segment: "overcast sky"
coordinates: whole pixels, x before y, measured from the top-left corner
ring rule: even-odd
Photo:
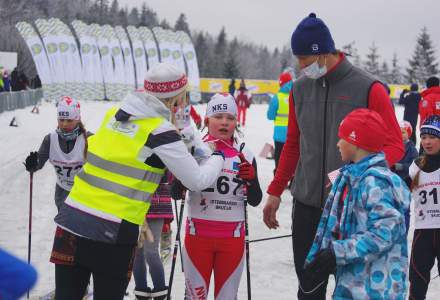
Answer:
[[[416,38],[423,26],[427,27],[435,48],[437,57],[440,53],[440,0],[305,0],[301,1],[287,0],[222,0],[216,1],[202,0],[119,0],[121,5],[131,7],[136,6],[140,7],[143,2],[156,11],[160,19],[166,18],[172,26],[181,12],[186,14],[191,29],[204,30],[217,35],[223,25],[230,39],[236,36],[241,39],[266,45],[272,49],[290,43],[291,34],[298,23],[311,12],[315,12],[329,27],[338,48],[354,40],[361,55],[364,56],[374,40],[382,57],[390,61],[394,51],[398,54],[400,64],[404,66],[414,50]]]

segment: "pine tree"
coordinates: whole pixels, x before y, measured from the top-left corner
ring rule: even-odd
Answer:
[[[174,30],[177,31],[179,30],[182,31],[186,32],[190,37],[191,35],[191,34],[189,26],[186,15],[183,13],[181,13],[174,26]]]
[[[224,66],[223,76],[226,78],[236,78],[240,77],[239,64],[238,59],[237,61],[238,48],[239,46],[237,38],[234,38],[234,39],[229,45],[227,53],[227,57],[225,61]]]
[[[194,43],[195,51],[197,55],[198,64],[199,68],[200,76],[205,77],[209,77],[211,76],[209,72],[209,65],[211,61],[210,49],[208,44],[204,33],[202,32],[194,34],[194,38],[195,42]]]
[[[431,76],[438,74],[438,64],[436,61],[435,53],[430,36],[426,27],[423,27],[421,32],[417,39],[416,47],[412,57],[408,62],[410,66],[406,69],[407,73],[407,81],[412,82],[422,83]]]
[[[216,77],[221,77],[223,74],[223,70],[227,52],[227,39],[225,29],[223,26],[222,28],[217,38],[217,39],[214,50],[214,59],[213,64],[214,68],[213,72]]]
[[[97,0],[96,3],[96,5],[98,10],[99,18],[97,21],[99,24],[103,25],[109,23],[107,22],[108,20],[108,0]]]
[[[140,21],[139,26],[146,26],[150,28],[152,28],[159,25],[157,14],[146,5],[146,3],[143,3],[141,8]]]
[[[396,52],[395,54],[394,52],[392,60],[392,64],[390,74],[390,83],[395,84],[402,84],[403,82],[402,74],[400,68],[398,64],[398,60]]]
[[[130,12],[128,16],[128,23],[129,25],[138,26],[140,22],[138,9],[135,6]]]
[[[364,65],[365,70],[376,76],[380,77],[379,60],[378,48],[377,47],[374,42],[373,42],[372,46],[368,49],[371,51],[367,54],[367,59],[365,62],[365,67]]]
[[[121,21],[118,14],[119,12],[119,5],[118,0],[113,0],[109,10],[109,14],[114,20],[115,24],[120,25],[123,23]]]
[[[384,60],[380,69],[380,78],[382,81],[383,82],[387,84],[392,83],[391,78],[390,72],[389,70],[388,63],[385,61]]]
[[[351,60],[354,65],[358,67],[362,67],[362,63],[358,50],[355,45],[355,41],[352,41],[352,42],[343,46],[342,47],[342,51],[352,58]]]
[[[171,26],[166,19],[164,19],[160,22],[159,26],[163,28],[163,29],[167,29],[169,30],[173,28]]]

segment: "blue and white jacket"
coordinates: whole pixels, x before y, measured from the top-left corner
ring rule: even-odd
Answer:
[[[371,155],[356,163],[344,166],[335,182],[327,200],[314,241],[306,260],[306,265],[312,261],[319,250],[333,247],[336,258],[336,283],[333,299],[406,299],[406,283],[408,264],[408,256],[406,232],[404,213],[408,208],[410,201],[410,192],[399,176],[391,172],[388,168],[383,153]],[[344,197],[343,203],[340,197]]]

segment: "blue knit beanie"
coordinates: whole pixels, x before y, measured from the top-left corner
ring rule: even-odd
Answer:
[[[440,115],[430,115],[424,122],[420,129],[420,135],[427,134],[440,138]]]
[[[291,39],[291,47],[294,55],[313,55],[333,53],[336,52],[335,45],[329,30],[323,21],[319,18],[317,18],[315,13],[310,13],[310,15],[301,21],[293,33]]]

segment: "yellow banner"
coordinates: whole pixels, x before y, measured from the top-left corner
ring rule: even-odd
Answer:
[[[273,94],[277,93],[279,88],[278,81],[274,80],[245,80],[246,86],[250,93],[255,94]],[[201,78],[200,83],[201,93],[220,93],[229,92],[230,79],[216,78]],[[240,81],[238,78],[236,81],[236,88],[240,87],[239,86]]]
[[[279,85],[277,80],[255,80],[251,79],[249,80],[245,80],[246,86],[252,94],[273,94],[278,93]],[[220,93],[229,92],[230,79],[218,78],[201,78],[200,81],[201,93]],[[398,85],[390,84],[390,97],[398,99],[403,89],[409,89],[410,85]],[[236,81],[236,88],[238,88],[240,80],[238,78]]]

